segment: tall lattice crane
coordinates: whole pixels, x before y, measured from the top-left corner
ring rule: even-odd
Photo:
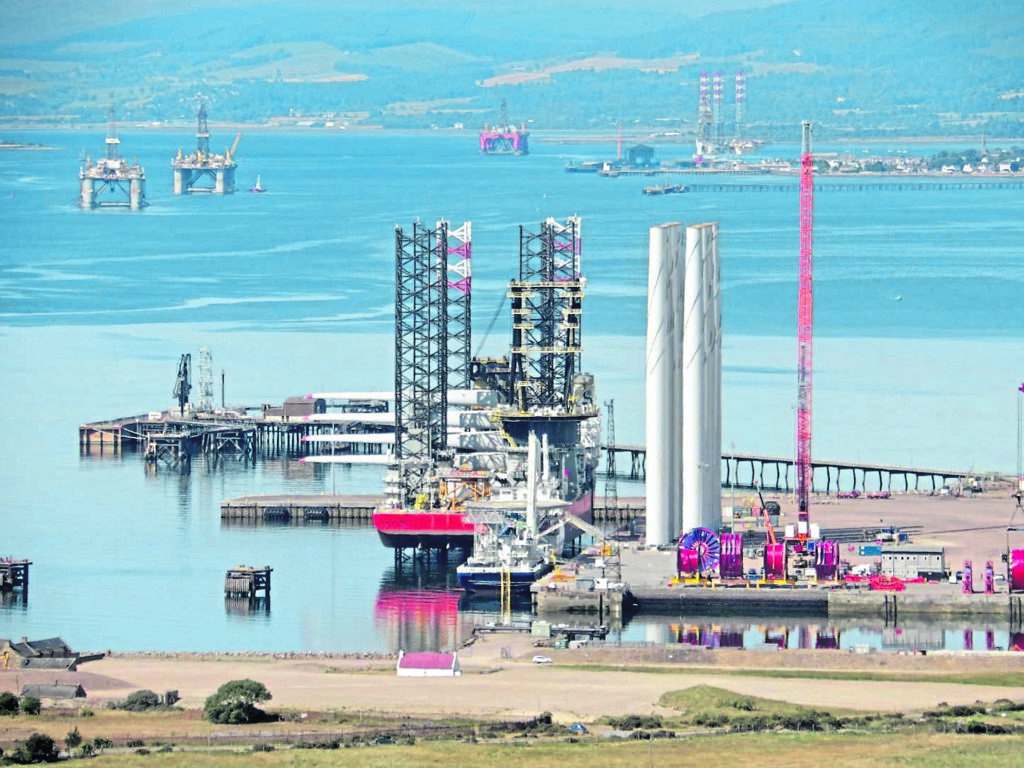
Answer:
[[[811,123],[805,120],[802,124],[800,187],[800,216],[798,326],[798,389],[796,435],[797,439],[796,478],[798,509],[797,537],[804,542],[809,536],[809,499],[812,482],[811,451],[812,427],[812,358],[813,336],[813,160],[811,143],[812,133]]]

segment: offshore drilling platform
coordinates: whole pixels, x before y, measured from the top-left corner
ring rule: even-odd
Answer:
[[[186,157],[180,148],[177,155],[172,161],[174,183],[173,194],[180,195],[197,193],[230,194],[235,191],[235,173],[237,165],[233,157],[241,137],[241,133],[237,134],[233,144],[221,155],[211,153],[205,106],[200,106],[197,116],[196,151]]]
[[[511,124],[508,119],[506,101],[502,99],[500,125],[492,126],[485,124],[479,138],[480,153],[484,155],[504,154],[519,155],[527,155],[529,151],[528,141],[529,133],[524,123],[517,127]]]
[[[120,157],[119,150],[120,140],[117,136],[113,108],[109,115],[107,136],[105,140],[106,154],[94,163],[87,157],[79,172],[80,186],[80,206],[89,210],[101,207],[127,207],[131,210],[141,210],[147,203],[145,197],[145,170],[137,163],[129,164]]]

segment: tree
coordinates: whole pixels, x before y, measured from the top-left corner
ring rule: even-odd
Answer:
[[[147,689],[142,689],[129,694],[124,703],[123,709],[134,712],[145,711],[160,706],[162,702],[159,695],[152,691]]]
[[[19,710],[19,702],[17,696],[10,692],[5,691],[0,693],[0,715],[16,715]]]
[[[27,696],[20,700],[20,709],[23,715],[39,715],[41,711],[41,702],[39,698],[32,696]]]
[[[221,686],[214,694],[207,698],[204,709],[207,718],[213,723],[224,724],[253,723],[266,719],[266,713],[254,705],[270,700],[271,694],[262,683],[249,679],[231,681]]]
[[[59,757],[59,751],[55,742],[51,737],[40,733],[33,733],[11,756],[14,761],[23,764],[43,762],[56,762]]]
[[[65,745],[69,751],[79,746],[82,742],[82,737],[76,726],[66,734],[65,741]]]

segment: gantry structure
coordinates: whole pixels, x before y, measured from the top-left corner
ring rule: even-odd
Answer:
[[[580,217],[571,217],[562,225],[549,217],[536,232],[520,227],[520,262],[519,279],[510,281],[508,290],[512,314],[512,336],[509,391],[510,403],[522,413],[537,408],[571,410],[574,378],[580,372],[582,304],[584,292],[584,281],[581,271]]]
[[[395,437],[394,456],[397,465],[389,483],[389,492],[401,506],[415,505],[420,498],[433,492],[430,483],[437,461],[447,455],[448,388],[468,388],[470,360],[471,224],[467,222],[455,229],[442,219],[433,228],[415,222],[410,233],[397,226],[395,232]]]

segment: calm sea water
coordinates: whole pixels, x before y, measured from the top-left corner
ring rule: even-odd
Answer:
[[[379,489],[378,470],[315,467],[279,460],[209,469],[199,460],[190,475],[148,474],[138,459],[81,458],[76,444],[79,423],[168,407],[179,355],[210,346],[217,381],[223,369],[227,404],[257,405],[316,390],[390,388],[392,380],[393,226],[438,220],[474,222],[474,352],[503,354],[510,334],[503,287],[518,267],[518,226],[579,213],[583,219],[583,263],[588,282],[584,324],[585,366],[597,375],[599,399],[615,398],[617,440],[642,443],[647,228],[668,221],[721,223],[724,343],[724,445],[743,451],[792,455],[798,222],[796,194],[778,192],[647,197],[640,190],[652,180],[565,174],[564,163],[610,156],[615,147],[535,141],[527,158],[481,158],[473,136],[246,133],[238,149],[240,193],[225,198],[171,196],[170,157],[194,141],[190,132],[121,131],[123,155],[146,166],[150,207],[141,213],[76,208],[79,156],[102,151],[102,132],[17,134],[56,150],[0,152],[0,454],[0,553],[34,560],[28,601],[16,594],[0,607],[0,636],[64,636],[74,647],[127,649],[379,650],[449,645],[494,610],[450,591],[452,573],[398,573],[371,529],[356,527],[223,527],[219,501],[249,492],[372,492]],[[816,200],[815,457],[1011,472],[1016,466],[1016,388],[1024,378],[1024,256],[1024,200],[1019,191],[821,193]],[[234,610],[220,592],[224,569],[242,563],[275,565],[270,611]],[[656,630],[639,623],[625,629],[624,639],[641,640]],[[684,156],[682,145],[658,149],[664,160]],[[268,193],[247,193],[259,173]],[[226,132],[211,143],[222,150],[234,137]]]

